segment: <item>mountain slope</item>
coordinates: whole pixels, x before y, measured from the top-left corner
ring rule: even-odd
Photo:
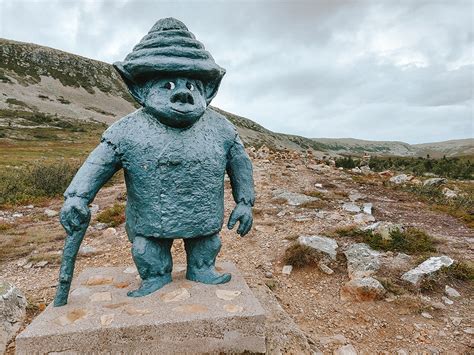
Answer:
[[[109,64],[39,45],[8,40],[0,38],[0,138],[29,140],[38,135],[42,137],[49,136],[44,132],[30,134],[35,129],[60,129],[69,128],[75,131],[88,129],[86,124],[92,124],[91,130],[98,130],[97,123],[110,124],[138,107],[114,68]],[[401,142],[379,142],[358,140],[349,138],[341,139],[333,139],[323,138],[311,139],[299,136],[272,132],[249,119],[214,108],[235,124],[245,144],[258,148],[263,145],[273,149],[312,150],[318,155],[329,154],[359,154],[413,156],[430,154],[433,156],[474,154],[474,145],[472,140],[465,140],[417,145],[411,145]]]

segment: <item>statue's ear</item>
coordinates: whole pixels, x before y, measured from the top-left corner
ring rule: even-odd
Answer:
[[[113,65],[125,83],[130,93],[135,100],[142,106],[144,106],[144,91],[141,85],[140,85],[135,81],[133,79],[128,73],[123,66],[121,62],[117,62],[113,64]]]

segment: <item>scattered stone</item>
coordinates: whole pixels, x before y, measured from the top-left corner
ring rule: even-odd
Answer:
[[[406,350],[402,349],[399,349],[396,353],[396,355],[409,355],[409,354]]]
[[[96,254],[98,251],[95,247],[88,245],[84,245],[80,247],[79,252],[80,255],[87,256]]]
[[[365,166],[360,167],[361,173],[365,175],[368,175],[372,173],[372,172],[369,166],[367,165],[363,165]]]
[[[25,269],[31,269],[33,267],[33,263],[32,262],[28,262],[27,264],[22,267]]]
[[[446,296],[453,298],[457,298],[461,297],[461,295],[457,290],[453,288],[448,285],[446,285],[445,288],[445,292]]]
[[[24,207],[27,209],[33,209],[34,207],[35,206],[31,204]]]
[[[324,273],[330,275],[334,273],[334,271],[329,267],[325,264],[321,262],[319,262],[318,265],[319,269]]]
[[[357,213],[361,211],[361,209],[359,206],[352,202],[347,202],[342,205],[342,209],[346,211],[351,212]]]
[[[365,198],[365,196],[358,192],[351,192],[348,197],[351,202],[356,202],[357,200]]]
[[[109,292],[98,292],[93,294],[89,297],[89,298],[91,302],[105,302],[110,301],[112,300],[111,293]]]
[[[364,224],[372,222],[376,221],[375,220],[374,216],[364,213],[360,213],[354,216],[353,215],[353,219],[356,224]]]
[[[352,172],[358,174],[362,173],[362,170],[358,167],[354,167],[356,168],[352,168],[351,171]]]
[[[273,278],[273,273],[269,271],[268,271],[266,272],[265,273],[265,277],[268,278]]]
[[[290,275],[292,271],[293,267],[292,265],[286,265],[284,266],[283,266],[282,270],[282,274],[286,275]]]
[[[13,213],[12,216],[14,218],[20,218],[24,216],[23,213],[15,212],[17,213]]]
[[[92,215],[96,214],[99,210],[99,205],[95,204],[91,204],[89,208],[90,208],[90,211]]]
[[[458,195],[459,194],[455,191],[448,188],[443,188],[442,192],[445,197],[450,198],[456,198]]]
[[[386,292],[384,288],[381,283],[377,280],[371,277],[364,277],[350,280],[341,287],[341,291],[340,293],[342,301],[355,301],[359,302],[364,301],[373,301],[378,300],[383,298]]]
[[[314,186],[319,189],[322,189],[323,187],[324,186],[320,183],[315,183]]]
[[[454,260],[447,256],[444,255],[439,257],[431,257],[419,265],[415,268],[409,271],[402,275],[402,279],[409,282],[415,286],[419,286],[420,282],[424,277],[432,275],[438,271],[443,267],[448,267],[453,264]]]
[[[425,318],[429,319],[433,319],[433,316],[427,312],[422,312],[421,315]]]
[[[280,190],[274,195],[273,200],[283,199],[286,200],[288,205],[294,206],[298,206],[302,204],[310,202],[319,200],[318,198],[302,194],[286,191],[282,191]]]
[[[307,166],[310,169],[321,172],[325,172],[331,170],[331,167],[325,164],[320,164],[314,165],[316,164],[311,164]]]
[[[45,260],[41,260],[43,261],[40,261],[35,264],[34,265],[35,268],[41,268],[46,266],[49,262]]]
[[[350,344],[348,344],[339,348],[332,353],[335,355],[357,355],[358,353],[354,346]]]
[[[386,171],[383,171],[377,174],[380,176],[383,177],[392,177],[394,175],[392,171],[388,170],[384,170]]]
[[[376,234],[380,234],[383,240],[391,240],[391,236],[390,234],[397,230],[401,231],[405,231],[403,225],[390,222],[383,221],[378,224],[373,226],[375,227],[372,229]]]
[[[338,245],[334,239],[326,237],[320,236],[300,236],[298,239],[299,244],[302,245],[307,246],[330,257],[332,260],[336,260],[337,251]]]
[[[107,226],[107,224],[106,223],[99,222],[95,224],[94,223],[94,228],[98,230],[104,230]]]
[[[19,289],[9,282],[4,281],[0,281],[0,353],[4,353],[7,343],[13,338],[20,327],[23,319],[25,317],[27,304],[26,299]]]
[[[231,290],[227,290],[217,289],[215,292],[217,297],[224,300],[229,301],[234,299],[241,294],[241,291]]]
[[[160,295],[160,299],[164,302],[166,303],[171,302],[176,302],[183,301],[191,297],[191,296],[189,292],[186,288],[180,288],[173,291]]]
[[[452,305],[454,302],[450,299],[445,296],[442,296],[442,299],[444,303],[448,305]]]
[[[363,243],[357,243],[349,246],[349,248],[344,251],[347,261],[347,267],[349,276],[351,279],[367,277],[372,275],[379,270],[380,266],[380,253],[370,248],[367,244]]]
[[[472,335],[473,333],[474,335],[474,327],[468,327],[470,328],[465,328],[463,331],[464,333]]]
[[[402,184],[407,182],[411,179],[410,178],[408,175],[404,174],[399,174],[401,175],[394,176],[389,179],[390,182],[396,184]]]
[[[28,260],[26,259],[21,259],[17,262],[17,266],[20,267],[24,267],[28,262]]]
[[[117,230],[111,226],[103,231],[102,236],[105,238],[109,238],[113,237],[117,235]]]
[[[337,335],[320,337],[318,340],[321,345],[324,346],[331,344],[345,345],[346,344],[349,342],[347,338],[342,334],[335,334]]]
[[[450,317],[451,321],[452,321],[453,325],[458,326],[460,326],[463,319],[462,317]]]
[[[56,211],[48,208],[44,210],[44,214],[48,217],[54,217],[58,215],[59,213]]]
[[[447,182],[447,179],[443,178],[432,178],[428,179],[423,182],[423,186],[438,186]]]
[[[363,212],[370,215],[372,214],[373,204],[371,203],[364,203],[363,206]]]

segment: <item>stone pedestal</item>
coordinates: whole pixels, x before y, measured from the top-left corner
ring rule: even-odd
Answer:
[[[183,353],[240,353],[244,352],[257,353],[265,352],[265,320],[264,311],[233,264],[224,262],[218,266],[221,271],[233,273],[231,282],[221,285],[206,285],[185,280],[183,266],[175,266],[173,276],[174,281],[155,293],[141,298],[131,298],[126,295],[128,291],[139,287],[140,280],[134,267],[118,267],[90,268],[75,277],[72,287],[69,302],[66,306],[54,308],[51,303],[16,339],[17,354],[70,353],[152,353],[156,354]]]

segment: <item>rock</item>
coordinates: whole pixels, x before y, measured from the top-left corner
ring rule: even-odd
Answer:
[[[95,204],[91,204],[89,208],[90,208],[90,211],[92,215],[96,214],[99,210],[99,205]]]
[[[0,281],[0,353],[4,353],[7,343],[13,338],[20,327],[23,319],[25,317],[27,304],[26,299],[19,289],[18,289],[11,283],[4,281]]]
[[[409,271],[402,275],[402,279],[409,282],[414,285],[418,286],[423,278],[427,276],[431,276],[443,267],[447,267],[453,264],[454,260],[447,256],[444,255],[439,257],[431,257],[419,265],[415,268]]]
[[[94,228],[98,230],[104,230],[107,226],[107,224],[106,223],[99,222],[95,224],[94,223]]]
[[[361,173],[365,175],[368,175],[372,173],[372,172],[369,166],[367,165],[363,165],[365,166],[360,167]]]
[[[87,255],[92,255],[96,254],[98,250],[94,247],[89,245],[85,245],[80,247],[79,252],[80,255],[89,256]]]
[[[380,176],[383,177],[392,177],[394,175],[392,171],[388,170],[384,170],[386,171],[383,171],[377,174]]]
[[[49,210],[48,208],[44,210],[44,214],[48,217],[54,217],[58,215],[59,213],[57,211],[50,209]]]
[[[284,266],[283,266],[282,270],[282,274],[286,275],[290,275],[292,271],[293,267],[292,265],[286,265]]]
[[[347,202],[342,204],[342,209],[349,212],[353,212],[357,213],[361,211],[361,209],[359,206],[352,202]]]
[[[454,302],[450,299],[445,296],[442,296],[442,299],[445,304],[450,305],[454,304]]]
[[[300,236],[298,239],[299,244],[307,246],[315,250],[328,256],[333,260],[337,260],[336,259],[338,244],[334,239],[326,237],[320,236]]]
[[[324,346],[331,344],[345,345],[346,344],[349,342],[347,338],[342,334],[336,334],[332,336],[328,336],[320,337],[318,340],[321,345]]]
[[[35,268],[41,268],[46,266],[49,262],[45,260],[41,260],[43,261],[40,261],[35,264],[34,265]]]
[[[446,296],[453,298],[457,298],[461,297],[461,295],[457,290],[453,288],[448,285],[446,285],[445,288],[445,292]]]
[[[25,269],[31,269],[33,267],[33,263],[32,262],[28,262],[27,264],[22,267]]]
[[[292,192],[284,191],[280,191],[274,195],[273,200],[281,199],[285,199],[289,205],[294,206],[298,206],[305,203],[319,200],[318,198],[302,194]]]
[[[108,238],[115,237],[117,234],[117,230],[111,226],[103,231],[102,235],[104,238]]]
[[[452,321],[453,325],[458,326],[460,325],[463,319],[462,317],[450,317],[451,321]]]
[[[217,289],[215,292],[217,297],[223,300],[230,301],[241,295],[242,292],[237,290],[231,290]]]
[[[35,206],[31,204],[24,207],[27,209],[33,209],[34,207]]]
[[[364,224],[368,223],[373,222],[375,221],[375,217],[371,215],[364,213],[360,213],[354,216],[353,215],[353,219],[356,224]]]
[[[23,213],[15,212],[17,213],[13,213],[12,216],[14,218],[20,218],[24,216]]]
[[[348,344],[339,348],[332,353],[335,355],[357,355],[358,353],[354,346],[350,344]]]
[[[395,224],[391,222],[387,222],[385,221],[381,222],[372,229],[376,234],[380,234],[383,240],[391,240],[391,233],[397,230],[403,231],[404,229],[403,225],[399,224]]]
[[[450,198],[456,198],[458,195],[459,194],[455,191],[448,188],[443,188],[442,192],[445,197]]]
[[[334,273],[334,271],[329,267],[325,264],[321,262],[319,262],[318,265],[319,269],[324,273],[330,275]]]
[[[447,182],[447,179],[443,178],[432,178],[428,179],[423,182],[423,186],[438,186]]]
[[[265,273],[265,277],[268,278],[273,278],[273,273],[268,271],[266,272]]]
[[[324,186],[320,183],[315,183],[314,186],[319,189],[322,189],[323,187]]]
[[[352,167],[351,172],[358,174],[362,173],[362,170],[360,168],[356,167],[354,168],[353,169]]]
[[[474,334],[474,327],[468,327],[470,328],[465,328],[463,331],[464,333],[472,335]]]
[[[28,260],[26,259],[21,259],[17,262],[17,266],[20,267],[24,267],[28,262]]]
[[[366,277],[373,275],[380,267],[380,253],[370,248],[367,244],[361,243],[351,244],[344,252],[347,260],[347,266],[349,277],[352,279]]]
[[[390,258],[384,258],[388,260],[385,262],[384,260],[384,264],[391,269],[403,269],[407,267],[409,265],[412,258],[410,255],[403,253],[396,253],[398,254],[394,257]]]
[[[314,165],[316,164],[311,164],[307,166],[310,169],[321,172],[326,172],[331,170],[331,167],[325,164],[320,164]]]
[[[364,203],[363,206],[363,212],[370,215],[372,214],[373,204],[371,203]]]
[[[402,174],[394,176],[389,179],[390,182],[396,184],[402,184],[407,182],[411,179],[410,178],[408,175],[404,174]]]
[[[340,296],[342,301],[355,301],[359,302],[364,301],[373,301],[377,300],[382,299],[386,292],[384,288],[381,283],[377,280],[371,277],[365,277],[361,278],[353,279],[344,284],[341,288]]]
[[[423,312],[422,311],[421,316],[428,319],[433,319],[433,316],[427,312]]]

